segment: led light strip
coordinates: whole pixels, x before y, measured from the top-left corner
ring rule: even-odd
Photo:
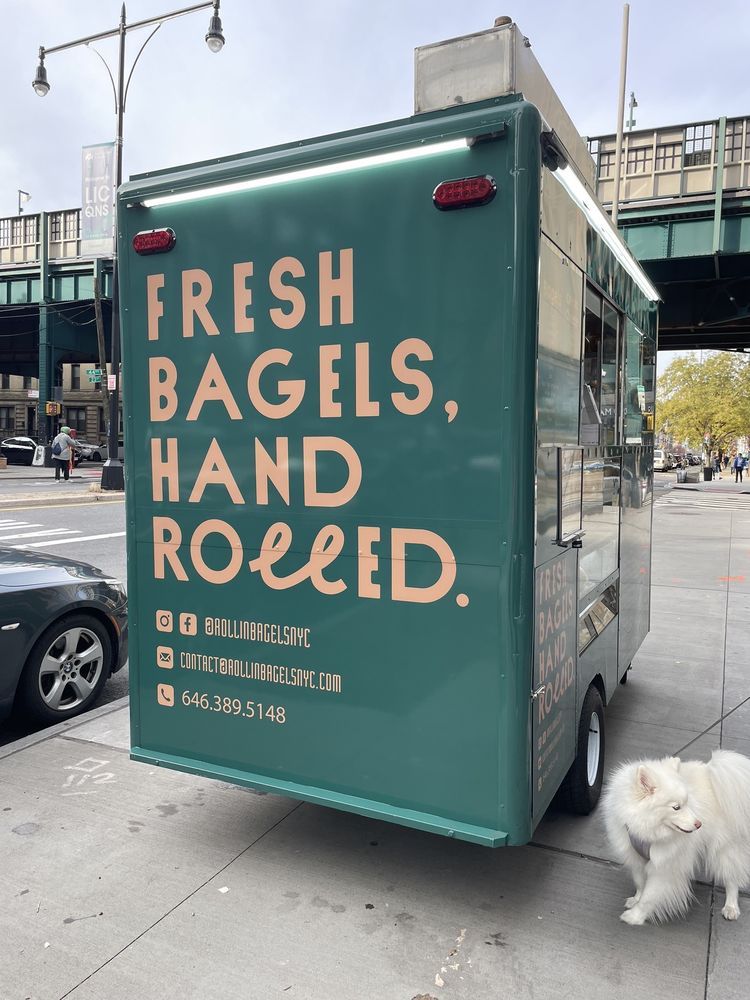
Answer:
[[[628,249],[615,232],[608,218],[570,166],[565,166],[553,171],[553,175],[583,212],[589,222],[644,294],[652,301],[660,301],[661,297]]]
[[[216,185],[211,187],[144,199],[141,204],[148,208],[194,201],[237,192],[263,188],[315,178],[345,173],[361,169],[406,161],[447,152],[468,149],[465,138],[457,139],[347,160],[302,169],[283,172],[232,183]]]

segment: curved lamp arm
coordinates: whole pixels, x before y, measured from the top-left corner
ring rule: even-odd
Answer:
[[[143,51],[148,43],[154,36],[162,25],[160,21],[146,39],[140,48],[132,65],[126,82],[123,100],[123,112],[124,112],[130,83],[135,67]],[[90,43],[86,41],[85,46],[95,53],[102,62],[106,69],[112,85],[115,107],[116,115],[118,111],[117,100],[117,90],[111,70],[107,62],[100,52]]]
[[[117,93],[115,83],[109,66],[104,58],[98,50],[93,47],[89,42],[84,42],[86,47],[97,55],[104,65],[110,79],[112,86],[115,105],[115,114],[118,110],[117,105]]]
[[[134,69],[143,51],[150,40],[151,40],[162,25],[160,21],[146,39],[140,48],[132,65],[126,82],[123,100],[123,112],[125,109],[126,102],[130,83]]]

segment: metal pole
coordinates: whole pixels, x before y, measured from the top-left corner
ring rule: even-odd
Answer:
[[[112,372],[114,376],[114,386],[110,396],[108,439],[108,458],[102,470],[101,487],[105,490],[122,490],[124,486],[123,466],[119,458],[119,413],[120,349],[119,272],[117,249],[117,213],[115,199],[115,244],[113,258],[112,314],[111,321],[111,348],[110,355]],[[126,9],[124,3],[121,10],[117,94],[117,124],[115,192],[119,189],[122,179],[123,123],[124,113],[124,72],[126,25]]]
[[[623,129],[627,66],[629,11],[629,4],[625,2],[623,10],[619,91],[618,104],[617,131],[615,162],[614,189],[612,211],[612,221],[617,226],[619,204],[622,150],[623,146]]]

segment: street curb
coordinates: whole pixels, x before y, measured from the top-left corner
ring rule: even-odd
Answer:
[[[28,496],[21,498],[6,499],[0,496],[0,510],[10,510],[20,508],[55,506],[60,506],[63,498],[65,505],[87,504],[99,502],[106,503],[124,500],[125,496],[125,491],[108,491],[105,495],[87,492],[82,495],[60,497],[62,496]]]
[[[82,715],[36,732],[6,745],[0,748],[0,761],[16,753],[53,738],[63,733],[67,733],[89,722],[117,711],[128,705],[129,701],[129,695],[123,697],[87,712]]]

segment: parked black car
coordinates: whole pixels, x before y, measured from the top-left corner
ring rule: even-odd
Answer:
[[[5,439],[0,442],[0,452],[7,460],[9,464],[20,464],[31,465],[37,444],[32,438],[24,436],[19,436]]]
[[[0,547],[0,719],[14,708],[49,724],[80,714],[92,706],[100,694],[109,676],[125,664],[128,652],[127,598],[123,585],[89,564],[64,557]]]

